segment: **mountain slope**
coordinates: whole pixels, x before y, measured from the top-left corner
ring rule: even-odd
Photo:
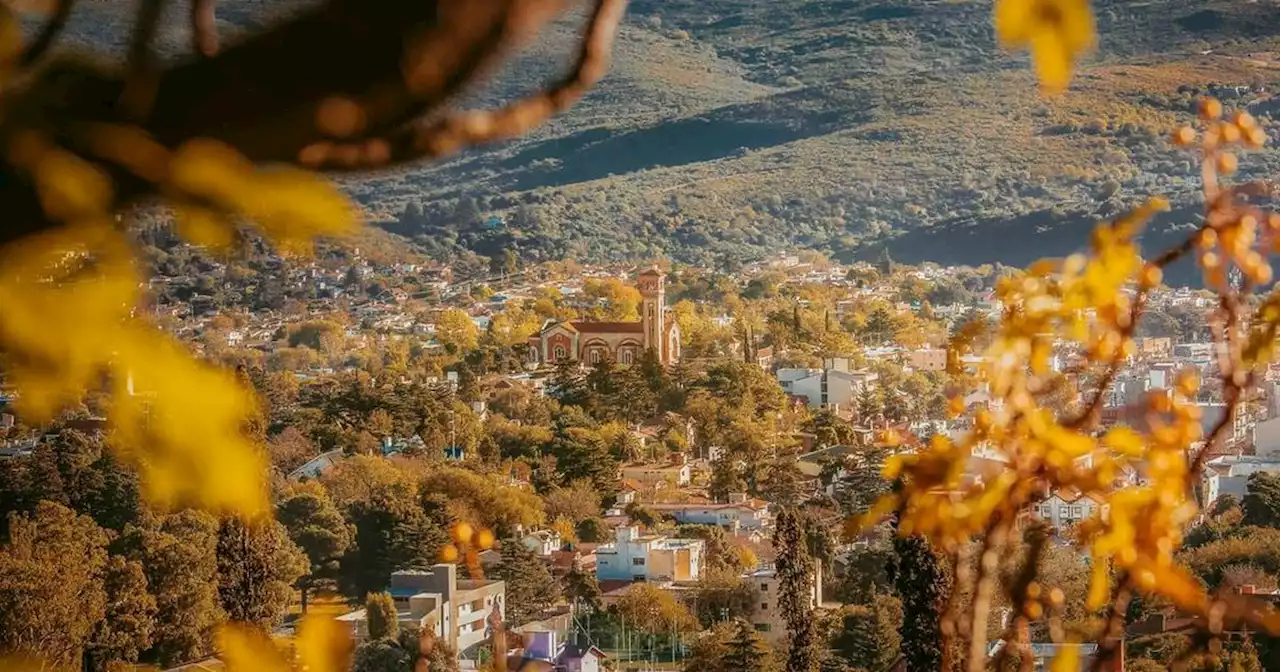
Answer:
[[[507,246],[532,257],[666,256],[702,262],[743,260],[789,246],[813,246],[847,257],[888,244],[897,257],[976,263],[1000,260],[1002,245],[954,245],[956,230],[980,239],[989,231],[1030,236],[1023,250],[1061,255],[1074,236],[1043,235],[1073,222],[1089,222],[1151,194],[1162,194],[1185,206],[1194,203],[1198,180],[1187,158],[1163,140],[1204,91],[1228,96],[1227,105],[1249,104],[1270,127],[1280,48],[1280,8],[1275,0],[1247,3],[1234,0],[1096,1],[1101,43],[1067,95],[1049,101],[1038,96],[1024,56],[1003,53],[994,46],[989,3],[960,0],[633,0],[609,77],[576,108],[528,137],[442,162],[346,181],[344,186],[390,227],[443,254],[466,247],[487,255]],[[572,52],[582,14],[558,23],[488,87],[459,104],[495,105],[558,76]],[[93,3],[73,26],[79,40],[118,45],[128,22],[118,2]],[[301,2],[220,0],[219,17],[225,32],[244,30]],[[1280,155],[1268,149],[1246,158],[1247,175],[1272,175],[1280,165]],[[175,46],[187,39],[177,9],[166,39]]]

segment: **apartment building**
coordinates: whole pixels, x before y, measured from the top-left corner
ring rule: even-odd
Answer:
[[[744,576],[756,589],[758,603],[751,619],[755,628],[770,644],[777,644],[784,641],[788,637],[787,622],[778,600],[780,593],[780,583],[773,567],[763,567]],[[815,563],[811,586],[811,608],[818,609],[823,605],[822,588],[823,579],[821,563]]]
[[[464,658],[486,639],[487,618],[496,610],[499,615],[504,614],[505,586],[503,581],[458,579],[458,565],[442,563],[425,570],[404,570],[393,573],[388,590],[396,604],[399,624],[430,631],[451,644]],[[336,620],[348,625],[354,638],[360,641],[368,638],[367,616],[363,608],[340,617]]]
[[[768,509],[768,503],[763,500],[750,498],[744,493],[731,493],[728,503],[653,503],[644,505],[655,512],[671,515],[678,523],[718,525],[732,531],[743,530],[760,530],[772,526],[772,518]]]
[[[661,535],[641,534],[636,526],[619,526],[615,531],[615,539],[613,543],[601,545],[596,548],[596,572],[598,580],[655,581],[695,581],[700,578],[705,544],[702,540],[669,538]]]
[[[872,371],[850,370],[850,361],[846,358],[828,358],[821,369],[799,368],[779,368],[775,374],[780,385],[788,395],[805,398],[808,406],[815,408],[822,407],[847,407],[856,402],[857,395],[866,387],[874,383],[878,376]]]

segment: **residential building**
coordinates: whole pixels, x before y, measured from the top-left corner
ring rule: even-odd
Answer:
[[[912,368],[919,371],[945,371],[947,363],[947,350],[939,348],[925,348],[909,351],[907,359]]]
[[[669,538],[661,535],[641,534],[636,526],[624,526],[616,527],[614,543],[599,545],[595,550],[596,558],[596,576],[601,581],[697,581],[700,577],[705,544],[702,540]]]
[[[759,499],[750,498],[744,493],[734,493],[729,496],[729,503],[702,502],[698,503],[647,503],[645,507],[655,512],[670,515],[679,523],[718,525],[734,531],[766,529],[772,525],[772,517],[769,512],[767,502]]]
[[[487,618],[496,610],[499,615],[504,614],[505,586],[503,581],[458,579],[456,564],[438,564],[427,570],[404,570],[393,573],[388,591],[396,603],[399,623],[432,632],[454,646],[461,655],[466,656],[486,639]],[[358,641],[368,638],[367,615],[364,608],[339,617],[337,620],[348,625],[354,638]]]
[[[626,464],[621,469],[621,477],[625,480],[631,480],[643,485],[666,485],[681,486],[688,485],[691,480],[691,468],[687,460],[683,455],[679,455],[674,461],[665,464],[635,463]]]
[[[763,567],[743,576],[756,588],[758,602],[751,620],[755,628],[770,643],[777,644],[785,640],[788,634],[786,617],[779,603],[780,584],[774,567]],[[814,571],[811,583],[811,607],[817,609],[823,605],[822,588],[823,581],[821,563],[814,563]]]
[[[1232,495],[1240,499],[1246,494],[1248,477],[1253,473],[1262,472],[1272,474],[1280,474],[1280,455],[1270,454],[1268,455],[1247,455],[1243,456],[1227,455],[1210,458],[1205,464],[1203,475],[1205,501],[1210,504],[1223,495]]]
[[[877,379],[877,373],[863,370],[850,370],[850,361],[846,358],[828,358],[821,369],[797,368],[779,368],[776,373],[777,380],[786,393],[793,396],[805,398],[808,406],[815,408],[822,407],[848,407],[855,403],[857,396]]]
[[[1082,494],[1072,491],[1056,491],[1032,508],[1032,514],[1060,531],[1068,528],[1094,515],[1106,503],[1103,499],[1092,494]]]
[[[528,548],[540,556],[548,556],[555,552],[560,550],[563,546],[563,541],[558,533],[553,530],[547,529],[532,532],[522,537],[521,542]]]
[[[539,364],[552,364],[565,360],[582,362],[591,365],[607,359],[626,365],[635,363],[646,350],[653,350],[661,364],[672,364],[680,360],[680,333],[678,324],[665,305],[665,273],[655,268],[651,268],[638,275],[637,286],[642,298],[641,320],[637,322],[591,322],[583,321],[549,322],[536,334],[529,338],[530,361]]]

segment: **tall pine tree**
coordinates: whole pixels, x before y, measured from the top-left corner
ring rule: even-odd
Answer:
[[[907,672],[935,672],[941,668],[943,655],[940,622],[950,588],[950,578],[926,540],[917,536],[904,537],[895,535],[893,541],[894,553],[890,566],[890,576],[902,604],[903,616],[901,628],[901,652]]]
[[[769,651],[761,636],[756,632],[750,623],[743,619],[735,619],[731,638],[727,641],[721,661],[720,669],[726,672],[765,672],[769,659]]]

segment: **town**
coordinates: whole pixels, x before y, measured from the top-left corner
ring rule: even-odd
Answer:
[[[884,476],[886,462],[963,436],[1001,403],[982,378],[993,327],[1005,309],[997,287],[1022,273],[1005,267],[906,266],[882,253],[875,261],[840,265],[815,252],[784,253],[731,271],[657,264],[584,265],[566,262],[522,266],[511,256],[466,273],[427,260],[338,247],[301,260],[264,253],[224,261],[193,247],[157,240],[152,312],[158,322],[256,389],[262,407],[251,431],[267,448],[277,522],[259,528],[193,511],[151,512],[141,503],[138,478],[111,456],[104,412],[92,398],[50,428],[26,424],[10,411],[0,415],[0,503],[10,535],[67,526],[74,552],[110,565],[106,587],[62,576],[73,616],[77,599],[99,599],[134,629],[105,632],[88,622],[79,641],[94,665],[143,662],[180,670],[221,669],[210,630],[224,618],[261,624],[285,640],[295,636],[303,613],[331,614],[355,638],[357,670],[408,670],[422,656],[444,669],[485,669],[498,656],[546,670],[673,669],[717,671],[775,669],[799,623],[812,622],[825,670],[894,670],[915,643],[900,638],[905,604],[931,588],[918,577],[941,574],[936,561],[894,543],[891,519],[862,529],[851,524],[893,486]],[[1158,286],[1145,295],[1145,316],[1103,398],[1090,399],[1101,375],[1081,350],[1056,342],[1048,362],[1061,381],[1044,404],[1065,416],[1087,408],[1099,418],[1099,434],[1117,425],[1150,431],[1149,400],[1173,393],[1191,374],[1203,382],[1194,398],[1203,438],[1222,427],[1197,492],[1205,513],[1189,532],[1188,561],[1210,587],[1280,599],[1280,386],[1280,367],[1267,368],[1232,416],[1215,379],[1220,355],[1209,331],[1217,301],[1205,291]],[[1044,581],[1075,588],[1054,627],[1086,628],[1088,559],[1067,543],[1079,525],[1107,515],[1108,501],[1077,489],[1044,492],[1023,523],[1049,531]],[[1184,634],[1191,619],[1173,604],[1147,603],[1124,635],[1131,667]],[[1000,454],[974,449],[953,481],[956,488],[998,478],[1009,468]],[[1037,669],[1071,646],[1087,665],[1097,645],[1053,643],[1042,619],[1030,624]],[[1015,614],[997,603],[990,617],[998,635]],[[1137,469],[1116,476],[1121,483],[1142,484],[1145,474]],[[421,632],[437,644],[419,652]]]

